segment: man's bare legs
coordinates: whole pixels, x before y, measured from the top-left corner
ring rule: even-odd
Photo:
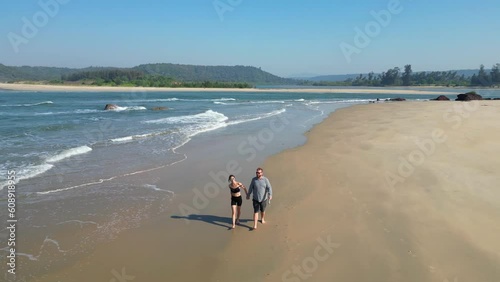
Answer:
[[[259,216],[258,212],[256,213],[254,213],[254,224],[253,229],[257,229],[258,218]]]
[[[254,225],[253,229],[257,229],[258,220],[259,216],[259,215],[258,211],[257,213],[254,213]],[[265,212],[261,212],[261,221],[264,225],[266,223],[265,218]]]

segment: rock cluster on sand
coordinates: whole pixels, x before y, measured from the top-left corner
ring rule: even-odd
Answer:
[[[457,95],[457,99],[454,100],[456,101],[464,101],[479,100],[483,100],[482,96],[477,94],[474,92],[470,92],[463,94],[459,94]]]
[[[442,95],[441,95],[436,98],[431,100],[440,101],[447,101],[451,100],[446,96]]]

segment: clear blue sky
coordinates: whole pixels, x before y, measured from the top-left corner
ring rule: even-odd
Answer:
[[[414,71],[477,68],[482,62],[488,68],[495,63],[500,63],[500,0],[469,1],[463,0],[360,0],[356,1],[344,0],[148,0],[141,1],[71,0],[12,1],[2,0],[0,6],[0,63],[7,65],[34,65],[72,67],[103,66],[129,67],[144,63],[169,63],[215,65],[251,65],[281,76],[305,73],[320,74],[335,74],[377,72],[411,63]],[[391,20],[378,30],[373,29],[369,44],[355,45],[356,27],[363,29],[376,21],[369,12],[387,10],[390,2],[399,2],[399,12],[391,12]],[[59,5],[58,10],[44,19],[45,12],[40,3],[58,3],[54,1],[67,2]],[[353,53],[348,63],[340,47],[343,42],[357,48],[358,53]],[[24,18],[39,27],[37,31],[23,34]],[[214,3],[219,3],[220,9],[231,8],[217,13]]]

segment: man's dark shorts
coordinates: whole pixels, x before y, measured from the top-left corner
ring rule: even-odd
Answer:
[[[254,213],[258,213],[260,209],[260,212],[265,212],[265,210],[267,206],[267,200],[261,201],[263,202],[258,202],[257,200],[253,199],[253,203]]]

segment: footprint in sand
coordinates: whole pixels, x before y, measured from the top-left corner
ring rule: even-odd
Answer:
[[[374,146],[370,143],[366,142],[362,142],[361,144],[360,142],[359,148],[365,150],[369,150],[373,148]]]

